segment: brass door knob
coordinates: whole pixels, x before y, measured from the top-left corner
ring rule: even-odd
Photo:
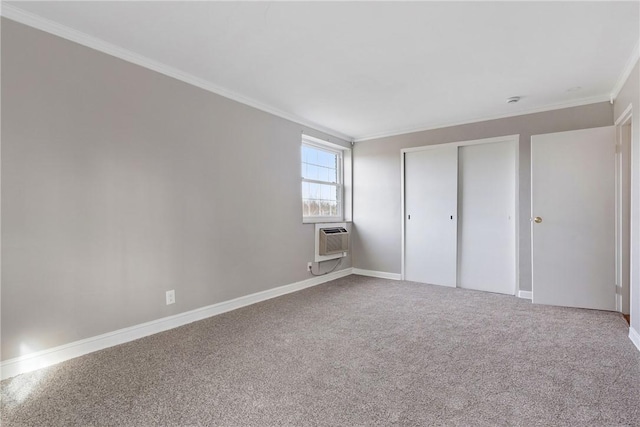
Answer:
[[[535,217],[534,220],[535,223],[540,223],[542,222],[542,218],[540,217]]]

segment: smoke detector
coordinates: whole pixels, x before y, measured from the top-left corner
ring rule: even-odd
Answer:
[[[507,99],[507,103],[510,104],[517,103],[521,98],[519,96],[515,96]]]

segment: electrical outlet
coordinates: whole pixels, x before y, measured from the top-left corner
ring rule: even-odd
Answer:
[[[311,271],[313,266],[313,263],[312,262],[308,262],[307,265],[307,271]]]
[[[166,292],[166,305],[174,304],[175,302],[175,290],[171,290]]]

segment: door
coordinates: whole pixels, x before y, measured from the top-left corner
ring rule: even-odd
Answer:
[[[435,148],[405,153],[405,280],[456,287],[457,205],[457,146]]]
[[[458,214],[460,218],[458,228],[458,287],[514,295],[516,286],[515,248],[516,234],[515,207],[516,181],[516,149],[514,141],[463,146],[459,148],[459,173]]]
[[[569,132],[531,136],[532,188],[532,247],[532,290],[534,303],[608,310],[615,310],[616,299],[615,288],[615,127],[605,127]]]

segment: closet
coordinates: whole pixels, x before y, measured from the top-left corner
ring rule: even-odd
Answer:
[[[516,290],[517,164],[517,150],[518,136],[504,137],[407,149],[402,151],[403,203],[403,278],[407,280],[452,287],[458,287],[514,295]]]

